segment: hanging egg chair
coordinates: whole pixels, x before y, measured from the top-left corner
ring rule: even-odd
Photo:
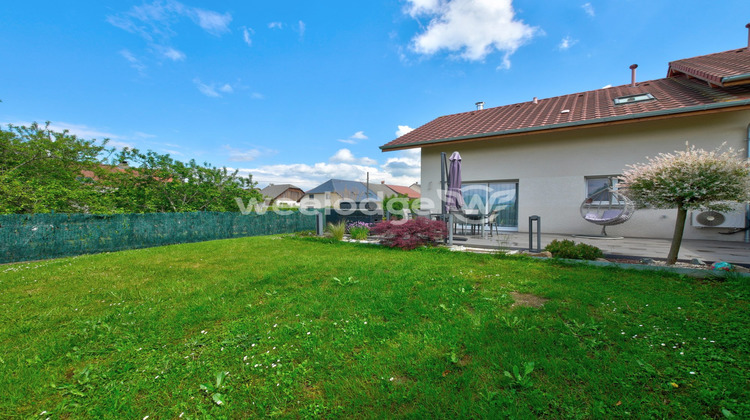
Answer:
[[[630,219],[635,210],[634,203],[624,195],[610,188],[605,188],[594,193],[585,200],[580,207],[580,213],[584,220],[602,226],[602,236],[607,236],[606,227],[623,223]]]

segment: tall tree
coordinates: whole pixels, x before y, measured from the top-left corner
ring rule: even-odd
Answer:
[[[125,148],[116,157],[117,166],[111,166],[102,176],[106,184],[112,187],[112,193],[117,207],[133,212],[240,211],[235,198],[241,198],[244,202],[253,198],[262,202],[262,197],[256,188],[251,176],[244,177],[238,175],[238,171],[231,172],[225,168],[218,168],[206,163],[199,165],[193,160],[186,163],[172,159],[169,155],[158,154],[152,151],[142,152],[136,149]]]
[[[82,171],[93,170],[98,166],[101,156],[111,151],[106,148],[107,140],[100,142],[81,139],[67,131],[57,132],[50,130],[48,121],[44,126],[34,123],[29,126],[8,125],[7,129],[0,127],[0,213],[28,213],[97,211],[105,209],[107,205],[101,201],[96,186],[82,175]]]
[[[750,163],[737,152],[730,148],[722,152],[723,146],[713,151],[707,151],[687,145],[686,150],[667,154],[663,153],[654,158],[649,158],[646,163],[630,165],[621,177],[624,193],[640,206],[664,209],[677,209],[677,215],[672,242],[666,264],[672,265],[676,262],[682,240],[688,209],[707,209],[726,212],[730,207],[729,202],[742,202],[750,200]]]

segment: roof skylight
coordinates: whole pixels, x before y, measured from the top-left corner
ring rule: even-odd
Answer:
[[[648,101],[657,99],[654,96],[648,93],[642,93],[644,94],[639,94],[620,97],[614,98],[614,104],[617,105],[627,104]]]

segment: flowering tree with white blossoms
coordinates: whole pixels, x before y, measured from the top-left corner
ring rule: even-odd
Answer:
[[[683,235],[688,210],[697,209],[707,209],[726,212],[730,207],[728,202],[744,202],[750,200],[750,163],[732,148],[722,152],[725,144],[713,151],[705,151],[686,144],[686,150],[672,153],[663,153],[654,158],[647,158],[648,162],[641,164],[628,165],[626,170],[620,178],[624,193],[639,206],[663,209],[677,208],[677,218],[670,250],[666,263],[671,266],[676,262]]]

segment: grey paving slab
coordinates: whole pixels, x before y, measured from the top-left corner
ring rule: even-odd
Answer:
[[[541,234],[541,244],[542,248],[555,239],[560,240],[566,239],[585,243],[596,246],[606,254],[633,257],[666,258],[672,241],[665,239],[639,238],[601,238],[554,234]],[[696,240],[683,240],[678,259],[688,261],[694,258],[699,258],[706,262],[725,261],[736,264],[750,265],[750,243],[740,242]],[[468,247],[489,248],[529,249],[529,233],[506,232],[499,235],[486,237],[465,235],[456,235],[455,245],[463,245]],[[536,233],[533,240],[536,248]]]

